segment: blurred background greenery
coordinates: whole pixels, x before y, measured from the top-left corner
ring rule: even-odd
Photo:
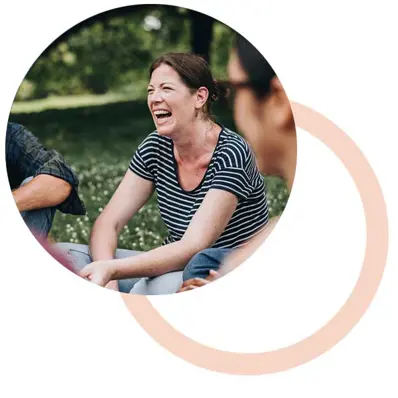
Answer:
[[[132,98],[143,98],[146,92],[149,63],[163,53],[169,51],[192,51],[202,55],[210,62],[214,75],[225,77],[225,66],[228,56],[228,52],[233,40],[233,31],[223,24],[203,14],[177,7],[154,5],[145,5],[118,8],[92,17],[73,27],[58,38],[48,47],[31,67],[19,89],[16,97],[16,101],[45,98],[52,96],[58,96],[111,93],[128,95]]]
[[[138,145],[154,128],[151,116],[146,106],[146,89],[148,81],[148,67],[155,58],[167,51],[192,51],[205,57],[209,62],[215,78],[226,79],[226,67],[235,32],[227,26],[205,15],[179,7],[151,5],[118,8],[95,16],[71,28],[52,43],[33,64],[19,88],[11,111],[10,120],[24,125],[36,135],[45,146],[58,150],[75,170],[80,180],[80,194],[87,207],[87,216],[79,217],[62,214],[57,212],[51,233],[53,240],[87,243],[92,225],[109,200],[127,169],[130,159]],[[119,238],[119,247],[141,250],[148,250],[161,244],[167,231],[160,217],[154,196],[150,201],[125,227]],[[271,215],[278,215],[283,211],[288,197],[287,189],[280,179],[266,176],[268,199]],[[231,112],[225,103],[219,103],[214,110],[218,122],[236,130]]]

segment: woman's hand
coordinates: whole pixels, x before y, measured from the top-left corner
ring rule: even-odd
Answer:
[[[89,264],[80,271],[79,274],[82,277],[100,286],[104,287],[108,282],[112,280],[115,270],[115,260],[108,260],[104,261],[96,261]]]

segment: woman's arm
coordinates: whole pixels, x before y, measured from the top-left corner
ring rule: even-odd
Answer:
[[[154,183],[139,176],[132,171],[128,170],[125,175],[108,204],[97,219],[93,227],[90,238],[90,251],[94,261],[113,259],[117,246],[117,242],[118,236],[122,229],[138,210],[145,204],[152,194],[154,189]]]
[[[238,200],[235,195],[223,190],[211,189],[207,194],[198,210],[194,216],[186,232],[181,240],[152,250],[133,257],[108,261],[102,261],[97,263],[93,263],[87,266],[81,271],[80,275],[89,279],[95,283],[103,286],[110,280],[121,279],[135,277],[156,276],[173,271],[182,270],[191,258],[197,253],[206,248],[211,247],[214,243],[224,231],[236,208]]]

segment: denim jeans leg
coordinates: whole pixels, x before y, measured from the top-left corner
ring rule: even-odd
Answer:
[[[71,261],[76,272],[78,272],[93,261],[88,245],[63,242],[56,244],[57,248],[61,250],[68,258]],[[129,293],[136,283],[140,278],[130,278],[128,279],[118,280],[118,287],[120,292],[125,293]],[[115,258],[118,259],[136,255],[141,252],[131,250],[121,249],[117,249],[115,254]]]
[[[225,248],[208,248],[196,254],[189,262],[185,268],[183,274],[183,281],[194,278],[206,278],[209,274],[209,270],[218,270],[220,267],[224,258],[233,251],[233,249]]]
[[[118,287],[120,292],[125,293],[130,293],[131,290],[135,285],[141,278],[127,278],[129,279],[124,279],[118,280]],[[115,258],[118,259],[124,258],[140,254],[140,252],[138,251],[129,250],[125,249],[117,249],[115,253]]]
[[[51,228],[56,211],[55,207],[46,208],[40,209],[21,212],[21,215],[24,221],[30,230],[37,235],[43,237],[47,237]],[[29,177],[22,182],[21,187],[27,183],[33,179],[33,177]]]
[[[133,287],[130,292],[131,294],[146,295],[163,295],[176,293],[182,283],[182,271],[174,271],[155,277],[145,277],[140,279]]]
[[[88,245],[63,242],[61,243],[56,243],[55,245],[58,250],[65,255],[72,264],[75,272],[81,271],[85,266],[89,264],[93,261],[89,253]]]

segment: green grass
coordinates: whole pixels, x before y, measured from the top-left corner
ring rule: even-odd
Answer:
[[[69,108],[63,109],[62,100],[50,101],[46,104],[47,109],[39,112],[31,112],[41,108],[40,104],[29,104],[30,112],[14,106],[9,120],[24,125],[36,135],[45,146],[58,150],[65,158],[76,172],[80,181],[79,191],[81,199],[86,203],[87,215],[80,217],[67,215],[57,212],[51,232],[51,236],[55,241],[64,242],[87,243],[92,225],[111,197],[126,171],[132,155],[139,144],[154,128],[145,101],[121,101],[110,103],[102,103],[98,98],[87,106],[80,106],[85,103],[83,99],[68,104]],[[159,215],[155,194],[150,200],[128,224],[119,236],[119,247],[138,250],[148,250],[160,245],[167,233],[166,228]],[[273,177],[266,178],[270,212],[272,216],[280,214],[283,210],[288,197],[286,187],[280,179]],[[215,110],[219,122],[235,130],[230,112],[222,106]],[[116,99],[108,97],[107,101]]]

